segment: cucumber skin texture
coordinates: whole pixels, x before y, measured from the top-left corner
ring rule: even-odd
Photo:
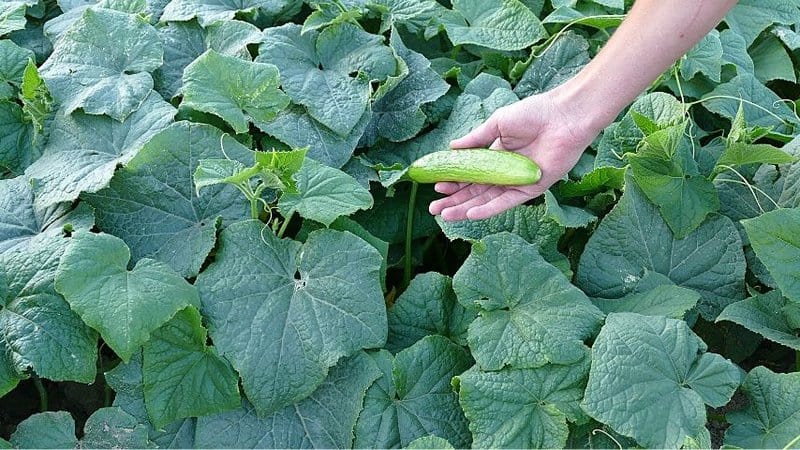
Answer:
[[[410,179],[419,183],[433,183],[442,181],[463,182],[497,185],[528,185],[537,182],[541,176],[541,170],[532,160],[520,154],[514,152],[479,148],[475,149],[447,150],[431,153],[416,160],[408,167],[407,174]]]

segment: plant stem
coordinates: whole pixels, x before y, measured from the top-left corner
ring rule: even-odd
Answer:
[[[33,381],[36,389],[39,395],[40,405],[40,411],[44,412],[48,410],[48,395],[46,390],[41,380],[38,376],[34,374],[33,377]]]
[[[258,205],[258,201],[256,197],[252,197],[254,198],[249,198],[250,203],[250,207],[251,217],[253,219],[258,220],[259,216]]]
[[[106,373],[103,355],[102,354],[102,350],[105,343],[103,343],[100,348],[98,359],[98,373],[102,374],[103,386],[103,407],[111,407],[111,389],[108,383]]]
[[[103,388],[104,390],[103,395],[104,393],[104,407],[109,407],[112,405],[111,394],[112,391],[110,387],[106,381]]]
[[[411,279],[412,269],[412,255],[413,223],[414,214],[418,185],[416,182],[412,182],[412,185],[409,200],[407,215],[405,246],[404,276],[403,283],[403,291],[409,284]]]
[[[295,212],[296,211],[292,208],[286,216],[285,215],[284,221],[278,231],[277,236],[279,238],[283,238],[285,232]]]

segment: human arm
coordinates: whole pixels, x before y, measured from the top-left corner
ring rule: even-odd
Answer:
[[[467,135],[450,143],[452,148],[487,147],[500,148],[521,153],[533,159],[542,169],[542,178],[535,184],[527,186],[502,186],[456,183],[437,183],[436,190],[447,196],[430,204],[430,212],[447,220],[481,219],[489,217],[540,195],[569,172],[585,149],[604,128],[613,122],[620,112],[678,59],[719,23],[737,0],[637,0],[623,22],[600,52],[574,77],[555,89],[542,94],[532,96],[498,110],[485,122]]]

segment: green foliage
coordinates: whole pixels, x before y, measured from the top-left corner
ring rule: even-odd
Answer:
[[[414,159],[444,149],[506,105],[553,89],[580,71],[601,50],[633,2],[618,0],[58,0],[0,1],[0,396],[4,396],[0,448],[474,448],[797,447],[800,404],[793,352],[800,350],[800,120],[796,113],[800,1],[741,0],[720,24],[661,76],[591,144],[569,175],[540,197],[485,220],[448,222],[428,214],[429,203],[441,196],[428,186],[413,186],[403,176]],[[52,411],[20,414],[22,406],[48,402]],[[710,424],[724,420],[730,424],[723,439]],[[742,408],[731,397],[737,389],[748,401]]]
[[[775,373],[764,367],[760,366],[755,368],[747,375],[742,386],[742,390],[751,402],[746,410],[730,415],[731,426],[725,433],[725,443],[745,448],[786,448],[797,444],[798,429],[800,425],[800,388],[800,377],[798,373],[785,374]]]
[[[98,331],[105,341],[124,361],[128,360],[139,347],[150,339],[150,334],[167,321],[179,310],[190,305],[199,305],[199,299],[196,289],[165,264],[147,258],[139,260],[132,270],[127,269],[131,252],[122,240],[110,234],[76,233],[71,240],[63,255],[55,276],[55,287],[85,323]]]
[[[706,346],[689,328],[685,322],[668,318],[627,313],[615,313],[609,315],[592,348],[592,362],[583,405],[588,414],[599,421],[608,424],[621,433],[632,437],[647,447],[677,448],[687,439],[699,434],[705,424],[705,404],[718,407],[728,402],[739,384],[741,376],[737,367],[719,355],[706,352]]]

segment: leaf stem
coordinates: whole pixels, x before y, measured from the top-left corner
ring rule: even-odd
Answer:
[[[403,285],[404,290],[410,283],[412,271],[412,255],[413,221],[418,185],[416,182],[412,182],[412,185],[409,200],[407,215],[405,246],[404,274]]]
[[[39,396],[40,406],[40,411],[44,412],[48,410],[48,394],[41,380],[41,378],[34,374],[33,379],[34,385],[37,391]]]
[[[259,203],[257,197],[251,197],[253,198],[249,198],[250,206],[251,218],[256,220],[259,218],[258,203]]]
[[[285,215],[284,221],[278,231],[277,236],[279,238],[283,238],[285,232],[296,210],[292,209],[291,209],[286,216]]]

